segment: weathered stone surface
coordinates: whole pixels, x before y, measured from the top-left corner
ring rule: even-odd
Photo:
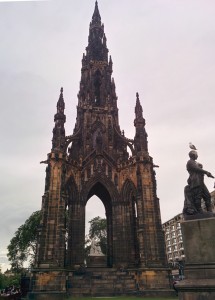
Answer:
[[[182,228],[184,246],[186,250],[186,265],[191,264],[200,264],[204,265],[210,263],[215,263],[215,218],[207,218],[209,219],[194,220],[186,221],[181,224]]]
[[[177,286],[179,290],[179,300],[210,300],[215,299],[215,234],[215,218],[209,218],[207,219],[191,220],[182,222],[181,225],[183,236],[184,246],[186,258],[185,271],[185,277],[186,279],[178,283]]]
[[[107,257],[105,256],[88,256],[87,261],[87,267],[106,267],[107,265]]]

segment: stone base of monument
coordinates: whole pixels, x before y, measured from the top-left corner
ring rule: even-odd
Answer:
[[[116,268],[112,268],[86,267],[88,268],[68,269],[61,270],[53,269],[36,269],[32,270],[30,291],[27,299],[32,300],[63,300],[67,298],[95,297],[110,297],[126,295],[129,296],[149,297],[150,296],[169,297],[174,295],[173,289],[170,289],[166,268],[148,269],[126,269],[120,270]]]
[[[74,273],[69,275],[68,280],[69,285],[68,294],[72,297],[76,298],[89,297],[107,297],[132,296],[145,297],[149,296],[158,297],[167,297],[174,296],[174,291],[169,286],[169,281],[166,275],[167,275],[166,269],[154,270],[126,269],[120,270],[116,268],[100,268],[96,267],[94,268],[86,268],[85,273],[81,274]]]
[[[185,264],[185,280],[177,283],[176,287],[178,288],[179,296],[179,300],[215,300],[215,220],[214,216],[209,218],[183,221],[181,224],[186,259]]]
[[[65,299],[66,294],[67,296],[66,287],[67,274],[64,270],[54,269],[50,269],[46,268],[48,269],[41,269],[37,270],[37,269],[32,270],[31,279],[31,289],[32,291],[28,293],[28,299],[37,300],[56,300]]]
[[[107,256],[88,256],[87,261],[87,267],[106,267],[107,265]]]

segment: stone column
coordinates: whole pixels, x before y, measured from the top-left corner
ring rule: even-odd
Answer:
[[[62,193],[62,175],[63,153],[59,153],[56,159],[56,155],[54,152],[50,154],[50,175],[49,184],[43,198],[42,214],[42,218],[39,235],[37,266],[42,268],[45,267],[47,268],[52,267],[64,267],[65,253],[65,204],[64,197]]]
[[[68,241],[69,239],[68,248],[69,257],[68,259],[68,263],[70,266],[79,265],[83,265],[84,263],[84,248],[85,226],[85,207],[80,203],[72,203],[69,207],[69,226]]]

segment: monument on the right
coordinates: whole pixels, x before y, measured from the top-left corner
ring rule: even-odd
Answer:
[[[192,149],[189,153],[189,159],[186,166],[189,176],[184,191],[185,198],[183,211],[184,219],[181,224],[186,258],[185,265],[185,279],[177,284],[179,300],[215,300],[215,215],[212,210],[211,196],[204,182],[204,176],[215,178],[212,174],[204,169],[202,164],[197,161],[198,155],[196,150]],[[204,201],[206,210],[203,210],[201,204],[202,200]]]

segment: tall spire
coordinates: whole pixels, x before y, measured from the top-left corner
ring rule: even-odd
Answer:
[[[53,150],[62,150],[64,149],[65,135],[65,131],[64,124],[66,121],[66,117],[64,113],[65,105],[63,95],[63,88],[61,88],[60,93],[59,99],[57,103],[57,112],[54,117],[55,125],[53,129],[52,149]]]
[[[136,102],[135,111],[136,119],[143,118],[142,112],[143,112],[141,104],[140,105],[139,95],[140,94],[136,93]]]
[[[96,0],[95,4],[95,7],[94,12],[92,18],[92,24],[95,24],[93,25],[97,24],[101,24],[101,19],[98,7],[98,2]]]
[[[90,22],[89,32],[88,45],[86,49],[86,62],[95,61],[103,61],[107,62],[108,60],[108,50],[106,44],[106,38],[104,32],[104,26],[101,22],[101,18],[98,7],[98,3],[96,0],[95,5],[95,7],[91,23]]]
[[[147,134],[145,128],[145,120],[143,117],[143,110],[139,99],[139,95],[140,94],[136,93],[136,97],[135,116],[134,125],[136,128],[136,132],[134,140],[134,144],[136,152],[145,151],[147,152],[148,150]]]
[[[97,0],[95,3],[95,7],[89,27],[88,44],[86,48],[86,54],[83,54],[82,63],[80,89],[78,96],[79,100],[79,106],[91,105],[99,107],[103,107],[108,104],[113,106],[117,116],[117,99],[114,82],[112,82],[112,77],[113,65],[112,58],[108,58],[107,38],[104,32],[104,26],[101,22],[101,18],[98,6]]]
[[[65,105],[63,95],[63,87],[61,87],[59,99],[57,103],[57,115],[56,113],[55,117],[59,118],[59,114],[64,114]]]

